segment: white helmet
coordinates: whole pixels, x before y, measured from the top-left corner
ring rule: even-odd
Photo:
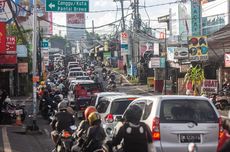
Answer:
[[[59,111],[64,110],[66,110],[68,106],[68,103],[65,101],[61,101],[58,105],[58,109]]]

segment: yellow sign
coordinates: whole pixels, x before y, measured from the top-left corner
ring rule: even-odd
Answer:
[[[208,47],[207,36],[201,36],[193,37],[195,36],[190,36],[189,39],[188,44],[189,44],[188,48],[189,46],[189,55],[190,61],[203,61],[208,60]]]

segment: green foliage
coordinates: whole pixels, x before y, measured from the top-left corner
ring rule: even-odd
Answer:
[[[23,44],[23,41],[21,35],[22,34],[25,40],[26,39],[28,42],[32,37],[31,38],[32,34],[32,29],[24,30],[23,29],[22,33],[20,33],[15,24],[8,24],[6,30],[7,30],[7,34],[11,36],[16,36],[17,45]]]

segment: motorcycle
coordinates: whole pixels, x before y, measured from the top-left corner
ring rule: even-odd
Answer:
[[[110,80],[108,85],[107,88],[108,91],[117,91],[116,82],[112,80]]]
[[[63,130],[59,135],[59,139],[56,146],[56,152],[71,152],[71,149],[73,145],[74,139],[74,137],[72,136],[74,132],[77,128],[74,124],[73,126],[70,126],[70,130],[66,131],[68,130]]]
[[[230,106],[230,97],[227,92],[226,92],[222,90],[223,91],[220,91],[212,96],[211,100],[216,107],[218,109],[223,110]]]
[[[3,118],[3,122],[11,123],[14,120],[16,120],[17,116],[20,115],[22,123],[25,120],[26,116],[25,105],[21,105],[10,103],[4,101],[3,106],[3,108],[1,112],[2,112],[4,116]]]

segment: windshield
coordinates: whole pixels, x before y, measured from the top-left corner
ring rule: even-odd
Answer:
[[[112,102],[111,108],[111,112],[109,113],[113,114],[118,115],[123,115],[124,112],[128,106],[132,101],[133,100],[129,100],[123,99],[125,100]]]
[[[210,101],[202,100],[163,100],[161,105],[160,118],[160,122],[163,123],[184,123],[188,122],[201,123],[216,123],[218,122],[218,118],[213,108],[209,102]]]

